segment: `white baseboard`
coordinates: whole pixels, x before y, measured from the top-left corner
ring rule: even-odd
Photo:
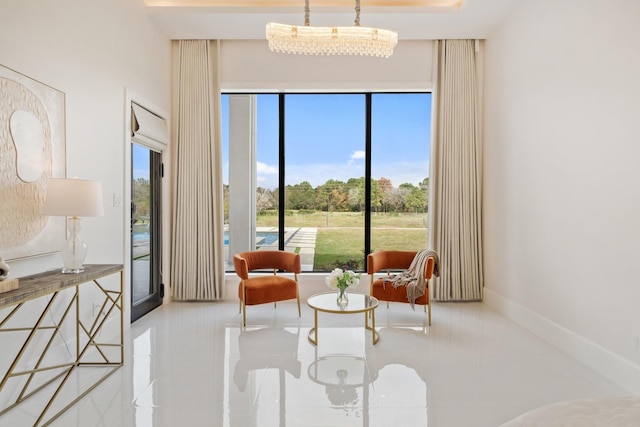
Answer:
[[[583,364],[624,388],[634,395],[640,395],[640,367],[605,348],[553,322],[485,287],[484,292],[484,302],[490,307],[541,338]]]

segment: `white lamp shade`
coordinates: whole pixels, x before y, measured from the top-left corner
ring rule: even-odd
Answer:
[[[49,179],[43,212],[45,215],[56,216],[70,216],[75,217],[102,216],[104,213],[102,189],[101,182],[88,180],[74,179]]]

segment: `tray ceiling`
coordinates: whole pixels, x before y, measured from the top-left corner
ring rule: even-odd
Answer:
[[[151,17],[171,39],[265,39],[265,26],[269,21],[295,25],[304,25],[304,0],[143,0]],[[361,25],[390,29],[398,32],[400,40],[416,40],[450,38],[486,38],[494,26],[505,17],[517,1],[507,0],[361,0]],[[352,26],[355,15],[354,8],[355,2],[348,0],[310,0],[310,25],[323,26]]]

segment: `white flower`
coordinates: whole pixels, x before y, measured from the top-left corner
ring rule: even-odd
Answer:
[[[325,282],[328,287],[335,289],[337,289],[338,285],[338,277],[342,277],[343,273],[342,269],[338,268],[335,268],[335,269],[331,271],[329,276],[325,278]]]
[[[333,289],[339,289],[354,288],[358,286],[360,279],[361,274],[359,273],[357,274],[350,270],[343,271],[343,270],[339,268],[335,268],[325,280],[327,286]]]

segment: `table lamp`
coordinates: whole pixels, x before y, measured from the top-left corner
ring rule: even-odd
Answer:
[[[68,234],[66,244],[61,252],[63,258],[64,266],[61,273],[79,273],[84,271],[83,264],[87,254],[87,245],[80,239],[79,234],[81,227],[81,217],[94,216],[103,216],[103,199],[101,182],[73,178],[75,179],[50,179],[48,183],[43,213],[50,216],[67,216],[67,226]]]

